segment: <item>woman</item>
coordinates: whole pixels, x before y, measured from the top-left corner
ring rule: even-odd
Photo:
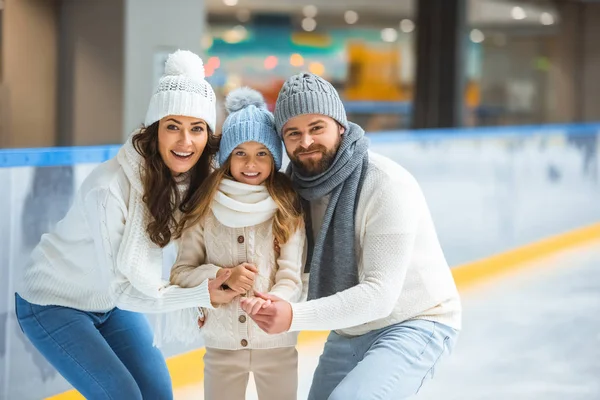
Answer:
[[[210,140],[215,129],[216,111],[214,91],[204,79],[203,63],[199,57],[189,51],[176,51],[166,62],[165,71],[151,100],[143,128],[133,134],[114,158],[98,166],[84,182],[64,219],[58,223],[54,232],[44,235],[32,254],[31,261],[25,273],[24,286],[16,296],[16,314],[23,332],[48,361],[87,399],[172,399],[172,386],[164,358],[153,344],[152,332],[143,312],[170,312],[227,303],[235,296],[234,292],[219,289],[227,277],[222,277],[193,288],[181,288],[162,281],[162,249],[171,241],[179,211],[208,175],[215,151]]]

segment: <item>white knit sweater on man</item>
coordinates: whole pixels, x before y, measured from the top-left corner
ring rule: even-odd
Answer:
[[[461,328],[461,305],[456,286],[440,245],[426,201],[417,182],[411,174],[398,164],[382,156],[369,152],[369,163],[359,200],[355,217],[355,245],[358,263],[359,284],[334,295],[301,303],[292,304],[293,319],[290,331],[315,330],[334,330],[343,335],[355,336],[411,319],[423,319],[442,323],[458,330]],[[310,203],[314,234],[318,234],[327,205],[327,197]],[[309,280],[307,274],[302,279]]]
[[[24,275],[24,280],[18,291],[23,298],[34,304],[63,306],[91,312],[106,312],[116,307],[134,312],[159,313],[198,307],[211,307],[207,281],[194,288],[183,288],[172,285],[162,279],[163,263],[162,249],[149,240],[146,230],[148,211],[142,200],[143,188],[139,173],[142,157],[134,150],[130,139],[121,149],[116,157],[96,167],[86,179],[75,196],[71,207],[64,219],[59,222],[53,232],[43,235],[39,244],[34,250]],[[178,187],[182,192],[186,190],[185,182],[181,182]]]
[[[303,227],[294,232],[287,242],[276,247],[273,234],[273,216],[277,206],[272,200],[265,186],[250,185],[224,179],[212,205],[212,212],[200,222],[183,233],[178,257],[171,274],[171,282],[184,287],[193,287],[210,278],[215,278],[219,268],[231,268],[245,262],[255,265],[258,269],[253,288],[243,296],[252,296],[254,291],[273,294],[291,302],[300,302],[302,294],[302,271],[305,260],[305,231]],[[243,311],[238,296],[230,303],[208,311],[202,331],[206,347],[226,350],[261,349],[296,346],[297,334],[289,332],[275,335],[268,335]],[[192,332],[184,326],[181,331]],[[196,321],[189,320],[190,324],[196,325]]]

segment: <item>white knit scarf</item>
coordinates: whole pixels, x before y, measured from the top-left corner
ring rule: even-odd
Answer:
[[[270,195],[265,185],[252,185],[239,182],[225,178],[221,182],[213,200],[211,204],[211,208],[217,220],[222,224],[231,228],[237,228],[253,226],[260,224],[272,218],[277,209],[277,205]]]

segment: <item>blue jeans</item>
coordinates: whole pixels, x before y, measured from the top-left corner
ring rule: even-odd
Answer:
[[[169,400],[173,399],[171,379],[163,355],[153,344],[153,335],[145,315],[121,310],[116,308],[104,313],[87,312],[60,306],[42,306],[29,303],[16,293],[15,305],[17,318],[24,333],[32,343],[66,380],[86,398],[92,400],[109,399],[146,400],[150,399]]]
[[[433,375],[435,366],[442,356],[451,352],[456,341],[457,331],[442,324],[424,320],[410,320],[354,337],[347,337],[331,332],[328,338],[314,374],[308,400],[369,400],[373,399],[384,400],[396,400],[405,399],[417,393],[427,378]]]

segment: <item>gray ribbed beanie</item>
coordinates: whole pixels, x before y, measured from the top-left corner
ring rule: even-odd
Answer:
[[[348,130],[348,123],[344,106],[335,88],[328,82],[316,75],[309,73],[300,73],[289,78],[283,85],[279,93],[276,103],[274,113],[276,128],[281,137],[283,127],[289,119],[304,114],[319,114],[328,116],[334,119]]]

